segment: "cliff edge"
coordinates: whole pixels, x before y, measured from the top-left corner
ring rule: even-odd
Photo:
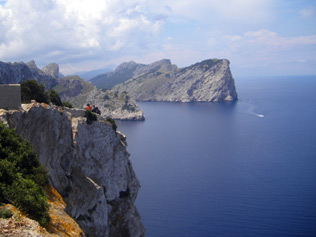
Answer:
[[[101,120],[88,125],[79,110],[64,110],[59,107],[35,103],[22,106],[23,110],[0,110],[0,119],[11,128],[15,128],[17,133],[32,145],[42,165],[47,169],[49,176],[49,182],[62,196],[66,204],[66,211],[79,225],[86,235],[93,236],[144,236],[144,229],[137,210],[134,204],[140,186],[133,169],[126,146],[125,136],[113,130],[111,125]]]

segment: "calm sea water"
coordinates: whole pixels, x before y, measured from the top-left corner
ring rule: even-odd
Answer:
[[[141,183],[141,187],[136,203],[146,229],[146,236],[152,237],[185,236],[316,236],[316,77],[274,77],[276,78],[235,79],[239,98],[238,102],[230,104],[192,103],[188,104],[172,103],[139,103],[146,116],[146,122],[118,122],[118,129],[127,135],[128,148],[131,154],[130,160]]]

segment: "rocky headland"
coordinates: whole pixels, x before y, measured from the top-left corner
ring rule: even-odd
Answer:
[[[140,217],[134,204],[140,186],[133,169],[126,146],[125,136],[113,130],[112,126],[98,116],[98,120],[89,125],[83,115],[84,111],[75,109],[63,109],[59,107],[42,104],[35,103],[22,105],[22,110],[0,110],[0,120],[9,127],[16,129],[17,133],[31,144],[38,156],[39,160],[49,173],[49,184],[60,193],[66,204],[66,212],[75,220],[86,235],[93,236],[144,236],[144,228],[141,222]]]
[[[209,102],[232,101],[237,100],[237,95],[234,80],[231,73],[228,60],[224,59],[209,59],[184,68],[179,68],[168,59],[164,59],[148,65],[138,64],[132,61],[128,63],[121,64],[114,72],[110,72],[90,80],[92,83],[103,88],[109,88],[120,93],[125,92],[131,97],[137,101],[158,101],[181,102]]]

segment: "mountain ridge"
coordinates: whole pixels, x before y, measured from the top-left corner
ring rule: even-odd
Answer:
[[[201,62],[196,63],[190,66],[182,68],[178,68],[176,65],[172,65],[170,61],[166,60],[161,61],[148,65],[147,69],[143,68],[143,73],[136,76],[124,82],[113,87],[112,90],[120,92],[125,91],[133,98],[137,101],[157,101],[180,102],[210,102],[233,101],[238,99],[234,81],[229,66],[230,62],[226,59],[208,59]]]
[[[58,93],[63,102],[69,102],[74,106],[81,109],[86,106],[87,103],[97,106],[101,112],[102,118],[111,117],[112,119],[125,120],[144,120],[145,118],[143,113],[139,108],[135,101],[124,93],[114,92],[98,89],[89,82],[87,82],[78,76],[58,77],[60,76],[59,69],[59,65],[55,63],[51,63],[44,67],[42,70],[37,67],[35,61],[32,60],[26,63],[22,62],[8,63],[0,62],[0,84],[19,84],[23,81],[32,79],[45,86],[45,90],[53,89]]]
[[[187,67],[179,68],[176,65],[172,64],[170,59],[163,59],[150,64],[138,64],[133,61],[120,64],[115,71],[100,75],[95,79],[91,79],[91,83],[99,87],[110,89],[121,93],[126,92],[130,96],[137,101],[158,101],[181,102],[209,102],[234,101],[238,99],[234,81],[229,66],[230,62],[226,59],[208,59],[198,62]]]

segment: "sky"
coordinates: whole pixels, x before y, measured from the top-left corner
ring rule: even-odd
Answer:
[[[179,67],[184,67],[206,59],[216,58],[229,60],[233,77],[244,76],[312,75],[316,75],[316,0],[171,0],[56,0],[0,0],[0,61],[7,62],[15,62],[35,60],[38,67],[42,67],[52,62],[59,64],[60,70],[65,75],[77,72],[93,70],[115,65],[132,60],[138,63],[148,64],[166,58]]]

